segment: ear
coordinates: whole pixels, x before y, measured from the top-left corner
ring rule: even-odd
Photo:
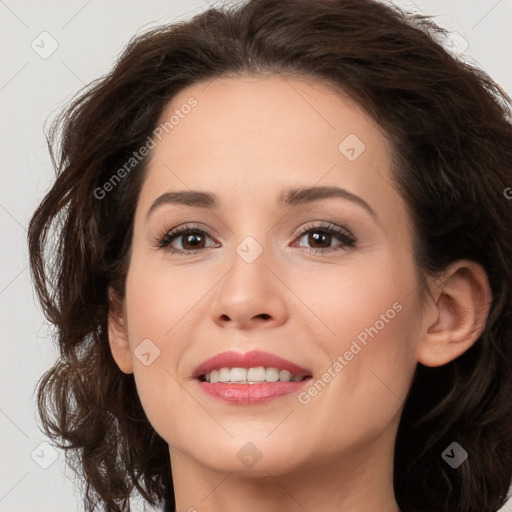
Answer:
[[[133,373],[132,357],[128,339],[128,332],[126,324],[126,320],[122,302],[113,289],[109,288],[109,308],[108,321],[109,343],[112,355],[116,363],[122,372],[128,374]]]
[[[432,288],[432,302],[423,318],[421,339],[419,340],[417,358],[419,362],[426,366],[434,367],[443,365],[457,358],[474,344],[484,330],[492,299],[492,294],[485,270],[477,262],[459,260],[447,268],[443,275]]]

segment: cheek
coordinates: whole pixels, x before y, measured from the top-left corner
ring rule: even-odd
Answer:
[[[318,264],[313,268],[310,262],[308,268],[283,272],[294,293],[289,295],[288,304],[292,308],[289,315],[293,316],[299,309],[305,314],[309,325],[321,337],[317,339],[332,348],[331,353],[344,348],[347,342],[360,336],[361,342],[370,337],[369,331],[375,335],[375,327],[379,334],[397,329],[405,315],[404,308],[415,296],[417,292],[414,268],[403,254],[399,260],[395,254],[381,252],[366,258],[348,258],[337,265],[324,265]],[[296,302],[295,296],[301,300]],[[397,338],[393,337],[390,343]]]
[[[126,283],[126,311],[128,322],[128,335],[132,356],[134,376],[139,397],[150,422],[157,432],[165,439],[172,431],[174,423],[168,419],[172,411],[181,411],[191,404],[182,403],[186,397],[180,390],[177,372],[177,363],[186,349],[188,341],[186,330],[188,321],[187,312],[196,301],[192,299],[200,292],[195,286],[186,286],[186,279],[170,276],[168,270],[151,266],[151,262],[139,260],[136,255],[132,260]],[[174,271],[175,276],[179,276],[179,271]]]
[[[130,334],[133,338],[152,337],[158,340],[168,339],[171,332],[180,329],[183,323],[187,323],[187,316],[197,303],[200,298],[205,297],[211,287],[206,279],[198,277],[198,270],[189,266],[172,266],[163,260],[159,262],[151,261],[148,257],[145,261],[136,257],[132,262],[127,278],[126,290],[127,298],[127,311],[130,327]]]
[[[398,411],[405,399],[416,364],[415,357],[415,335],[420,312],[413,263],[389,255],[356,270],[352,267],[340,268],[335,272],[327,268],[324,275],[316,274],[308,279],[308,283],[296,288],[296,292],[316,315],[307,323],[319,326],[312,337],[312,346],[316,352],[324,354],[324,368],[320,368],[318,385],[304,396],[302,403],[306,405],[304,421],[313,421],[306,411],[317,410],[318,428],[326,424],[338,425],[348,418],[356,418],[362,430],[383,428]],[[333,443],[339,434],[334,426],[331,433]],[[323,415],[323,411],[329,411],[330,418]],[[333,404],[341,405],[332,409]]]

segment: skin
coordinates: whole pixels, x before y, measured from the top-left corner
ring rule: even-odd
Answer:
[[[317,81],[269,75],[228,77],[193,85],[175,96],[162,116],[164,121],[193,95],[199,104],[151,149],[151,158],[136,210],[132,251],[122,308],[111,307],[110,342],[113,356],[122,372],[134,374],[141,401],[151,424],[169,445],[178,511],[220,512],[233,511],[398,511],[393,489],[393,450],[400,416],[418,361],[430,367],[445,364],[466,351],[482,332],[491,297],[484,269],[469,261],[456,262],[435,279],[429,279],[430,291],[424,304],[420,299],[417,269],[412,257],[412,225],[405,206],[391,179],[391,147],[385,134],[357,104]],[[294,393],[261,405],[243,406],[216,401],[203,393],[191,375],[200,362],[222,351],[259,349],[279,355],[311,370],[318,380],[365,329],[373,325],[397,302],[403,307],[306,405]],[[357,203],[335,197],[292,208],[277,206],[280,190],[292,186],[339,186],[362,198],[375,211],[375,218]],[[209,233],[195,256],[175,254],[154,246],[160,234],[185,223],[196,223]],[[161,205],[146,219],[151,204],[164,192],[191,189],[215,193],[221,205],[219,210],[171,204]],[[347,247],[334,235],[318,245],[306,235],[297,236],[299,228],[319,225],[320,221],[343,227],[356,236],[355,246]],[[264,249],[259,258],[248,264],[235,249],[249,235]],[[365,150],[352,162],[337,147],[351,133],[365,144]],[[146,367],[133,353],[145,338],[158,347],[160,355]],[[250,441],[262,456],[251,468],[244,464],[236,454]],[[177,235],[171,248],[190,250],[186,237]],[[324,246],[332,252],[312,253]]]

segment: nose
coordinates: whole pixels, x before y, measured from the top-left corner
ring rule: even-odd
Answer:
[[[245,256],[243,252],[234,252],[230,262],[230,269],[221,280],[217,288],[217,292],[212,302],[211,313],[213,321],[219,326],[225,328],[229,327],[244,330],[255,328],[274,328],[286,322],[288,315],[287,305],[285,300],[286,288],[282,281],[276,276],[277,272],[271,268],[274,264],[271,260],[270,251],[263,250],[253,261]]]

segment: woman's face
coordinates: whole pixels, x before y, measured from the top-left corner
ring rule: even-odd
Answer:
[[[279,473],[345,460],[379,460],[390,456],[402,407],[416,367],[417,334],[421,313],[412,248],[412,227],[406,208],[391,179],[391,148],[381,128],[354,103],[319,83],[304,79],[269,76],[216,79],[189,87],[175,97],[162,117],[167,127],[156,132],[147,175],[136,209],[132,251],[126,286],[125,311],[130,352],[124,371],[133,371],[143,407],[153,427],[169,444],[172,455],[215,470],[254,474]],[[202,362],[228,350],[243,354],[256,350],[270,353],[302,367],[311,378],[290,385],[203,383],[194,375]],[[171,193],[195,191],[214,196],[218,206],[173,202]],[[289,190],[314,189],[299,201],[293,201]],[[261,395],[281,388],[285,394],[261,401]],[[205,389],[228,390],[223,397],[210,395]],[[189,233],[171,234],[177,228],[190,227]],[[325,195],[326,187],[343,191]],[[261,366],[257,359],[248,366]]]

